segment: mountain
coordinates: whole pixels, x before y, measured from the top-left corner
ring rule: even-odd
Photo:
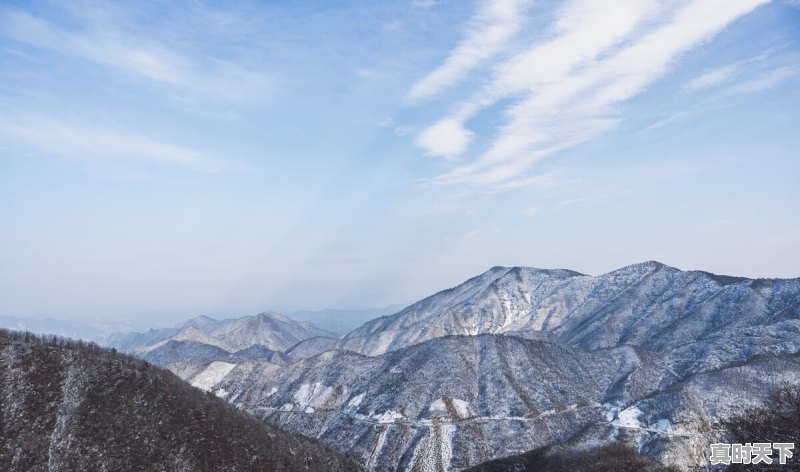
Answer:
[[[166,340],[176,335],[180,332],[180,328],[154,328],[144,332],[133,332],[125,333],[117,332],[110,335],[102,344],[125,352],[132,352],[143,347],[153,345]]]
[[[309,338],[299,342],[286,351],[286,355],[289,360],[294,361],[314,356],[326,351],[336,349],[339,343],[339,338],[319,336],[317,337]]]
[[[209,317],[205,315],[201,315],[194,318],[190,319],[183,323],[181,327],[182,329],[189,328],[195,328],[204,333],[209,333],[219,326],[224,323],[224,322]]]
[[[318,328],[306,321],[297,321],[274,312],[268,312],[224,322],[208,333],[213,337],[225,343],[234,350],[240,350],[255,345],[260,345],[275,351],[284,351],[301,341],[305,339],[317,336],[333,336],[328,332]]]
[[[177,362],[188,362],[197,363],[204,359],[267,359],[285,361],[282,353],[308,339],[335,340],[332,347],[335,347],[338,338],[333,338],[331,334],[305,321],[297,321],[274,312],[270,312],[240,318],[224,320],[217,320],[204,316],[196,317],[185,322],[180,327],[154,330],[143,333],[116,334],[108,339],[107,345],[123,351],[139,355],[148,360],[162,365],[166,365]],[[305,352],[310,349],[314,354],[321,352],[312,347],[322,342],[326,345],[331,345],[331,341],[317,341],[296,352]]]
[[[193,337],[200,337],[199,333],[207,334],[223,322],[216,320],[204,315],[190,319],[178,326],[165,328],[151,329],[145,332],[131,332],[125,333],[117,332],[112,334],[105,339],[102,344],[126,352],[133,352],[142,351],[149,346],[153,346],[179,336],[185,341]],[[211,342],[212,345],[218,345],[218,342]]]
[[[44,316],[0,316],[0,328],[14,330],[28,331],[40,334],[55,335],[98,342],[107,337],[110,330],[108,322],[103,320],[76,320],[72,319],[68,320]]]
[[[311,439],[287,433],[253,418],[220,400],[189,386],[171,373],[129,356],[88,344],[56,338],[39,338],[27,333],[15,333],[0,329],[0,439],[0,463],[6,471],[134,470],[147,471],[171,470],[178,471],[214,470],[233,471],[357,470],[358,466]]]
[[[221,361],[236,362],[247,360],[262,360],[280,364],[285,364],[288,360],[288,355],[281,352],[271,350],[260,345],[256,345],[234,352],[230,352],[213,345],[190,340],[177,340],[173,339],[141,354],[141,357],[149,362],[160,365],[167,365],[178,360],[189,363],[202,364],[217,360]]]
[[[800,383],[800,355],[759,355],[744,363],[677,379],[651,350],[628,346],[590,350],[512,336],[488,334],[438,338],[372,358],[348,351],[331,351],[286,365],[254,361],[226,364],[212,363],[189,381],[284,429],[313,437],[357,460],[369,470],[459,470],[490,460],[545,446],[562,443],[596,445],[618,442],[630,445],[661,462],[685,470],[694,470],[705,461],[708,444],[721,441],[721,422],[740,413],[744,405],[757,405],[766,400],[770,389],[784,381]]]
[[[426,464],[440,464],[431,470],[457,470],[489,459],[567,439],[589,425],[604,420],[611,410],[605,403],[639,397],[653,390],[668,372],[646,357],[640,357],[634,348],[625,347],[591,352],[546,342],[507,336],[481,335],[477,336],[439,338],[379,356],[369,357],[346,351],[331,351],[284,366],[261,362],[246,361],[232,367],[210,389],[236,405],[283,428],[318,438],[375,470],[428,470]]]
[[[758,406],[767,400],[768,392],[785,382],[800,385],[800,279],[751,279],[680,270],[655,262],[645,262],[594,277],[562,269],[548,270],[520,267],[496,267],[453,288],[435,294],[392,315],[372,320],[342,337],[309,336],[268,356],[231,356],[203,346],[162,344],[158,349],[185,353],[158,361],[184,379],[281,428],[313,437],[357,460],[369,470],[451,471],[545,447],[563,444],[586,449],[617,443],[628,445],[662,463],[688,471],[705,465],[708,444],[724,439],[724,421],[737,415],[744,406]],[[250,329],[266,334],[283,326],[277,322],[254,322],[250,316],[231,329],[227,320],[207,333],[219,342],[231,342]]]
[[[443,291],[412,305],[396,314],[369,322],[344,337],[339,347],[369,355],[376,355],[442,336],[534,332],[547,333],[558,341],[572,346],[593,349],[630,344],[669,354],[668,365],[679,374],[718,367],[760,353],[796,353],[800,346],[800,279],[750,279],[715,275],[700,271],[682,271],[653,261],[630,266],[596,277],[565,270],[545,270],[522,267],[496,267],[454,288]]]
[[[769,390],[786,381],[800,382],[800,355],[759,355],[743,363],[678,379],[651,350],[629,346],[591,350],[513,336],[484,334],[438,338],[378,356],[365,356],[349,351],[331,351],[286,365],[251,361],[221,365],[210,364],[205,375],[189,380],[280,428],[314,437],[361,462],[368,470],[458,470],[493,459],[563,442],[598,445],[611,441],[629,444],[670,465],[693,471],[704,459],[707,445],[720,439],[720,421],[740,413],[743,405],[755,405],[767,399]]]

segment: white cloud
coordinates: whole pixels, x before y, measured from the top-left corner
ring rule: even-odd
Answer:
[[[434,96],[444,89],[460,80],[473,69],[479,66],[496,55],[519,30],[523,19],[523,12],[529,1],[525,0],[489,0],[484,2],[477,13],[472,19],[466,36],[445,60],[443,64],[416,83],[408,93],[408,97],[412,99],[421,99]]]
[[[87,160],[96,159],[106,160],[117,159],[141,160],[207,172],[219,172],[226,166],[225,162],[196,149],[160,140],[151,136],[119,127],[99,126],[73,120],[62,120],[39,116],[16,116],[12,117],[0,117],[0,138],[7,143],[24,147],[60,157],[67,157]]]
[[[688,82],[684,87],[687,91],[693,91],[715,86],[718,85],[732,77],[739,70],[739,64],[731,64],[704,72],[704,73]]]
[[[713,36],[735,20],[768,0],[700,0],[659,3],[648,0],[618,0],[603,2],[576,0],[567,3],[557,13],[554,28],[549,40],[535,44],[495,67],[491,82],[476,94],[457,105],[453,113],[421,134],[416,143],[429,154],[453,158],[465,152],[469,143],[466,123],[479,112],[504,99],[517,99],[503,111],[506,122],[500,128],[486,150],[473,161],[455,168],[436,179],[442,183],[472,183],[495,188],[512,188],[525,183],[526,174],[538,160],[598,135],[614,127],[621,119],[615,106],[641,92],[666,73],[681,54]],[[447,130],[459,130],[460,140],[443,150],[441,140],[432,139],[432,135],[444,135]]]
[[[428,155],[435,157],[451,158],[461,154],[467,147],[472,137],[473,133],[463,127],[461,123],[452,119],[445,119],[423,131],[417,138],[416,144],[426,150]]]
[[[185,54],[159,43],[155,38],[132,34],[117,25],[101,23],[106,17],[101,15],[84,19],[90,23],[81,29],[69,30],[54,25],[40,18],[23,12],[5,10],[0,12],[1,34],[20,42],[68,56],[77,57],[109,67],[129,75],[171,87],[178,92],[226,101],[241,102],[257,100],[265,95],[271,87],[271,80],[265,73],[247,69],[228,61],[204,57],[202,63],[192,60]]]

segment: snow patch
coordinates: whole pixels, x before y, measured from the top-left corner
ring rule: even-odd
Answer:
[[[363,401],[365,397],[366,392],[362,392],[351,399],[348,403],[348,407],[357,408]]]
[[[380,429],[377,441],[375,445],[367,463],[367,470],[373,470],[375,460],[379,457],[380,453],[384,446],[388,428],[384,426]]]
[[[451,402],[455,410],[456,415],[460,418],[467,418],[474,415],[469,407],[469,402],[454,397]],[[431,403],[429,410],[432,412],[447,412],[447,407],[444,398],[440,398]]]
[[[377,413],[370,415],[371,418],[381,423],[393,423],[405,418],[402,414],[394,410],[390,410],[381,414],[377,414]]]
[[[317,382],[310,384],[302,384],[293,397],[295,403],[304,408],[309,406],[315,408],[319,408],[325,405],[332,395],[333,395],[334,389]]]
[[[237,364],[218,361],[214,361],[208,365],[205,369],[193,377],[191,381],[192,385],[205,391],[209,391],[220,382],[224,379],[223,378],[235,368]]]
[[[615,420],[611,424],[618,427],[635,428],[640,428],[641,426],[638,419],[643,413],[640,409],[635,406],[630,407],[625,409],[620,412]]]
[[[668,419],[659,419],[656,423],[649,425],[649,429],[662,433],[672,433],[674,430],[674,426],[672,422]]]

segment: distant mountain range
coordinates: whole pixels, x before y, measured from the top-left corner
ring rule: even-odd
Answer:
[[[523,267],[496,267],[453,288],[435,294],[389,316],[374,319],[340,337],[272,313],[226,321],[195,319],[173,332],[160,331],[119,337],[116,345],[166,367],[188,381],[273,424],[317,439],[352,457],[371,470],[460,470],[490,460],[554,444],[596,444],[619,441],[682,470],[693,470],[705,463],[707,445],[723,435],[718,423],[746,406],[762,403],[770,389],[784,381],[800,383],[800,279],[749,279],[676,269],[651,260],[595,277],[568,270],[546,270]]]
[[[396,304],[383,307],[363,309],[339,309],[309,310],[297,311],[289,313],[289,317],[298,320],[308,321],[318,327],[335,334],[337,337],[343,335],[360,326],[366,322],[378,317],[389,315],[395,313],[405,306]]]
[[[128,356],[86,344],[62,339],[42,339],[29,334],[0,330],[0,419],[0,466],[5,471],[179,471],[346,471],[358,470],[358,466],[312,439],[287,433],[255,419],[220,400],[191,387],[169,372]]]
[[[152,330],[142,333],[113,334],[106,342],[107,346],[136,353],[152,352],[170,341],[183,342],[194,342],[214,346],[231,353],[257,345],[275,351],[285,351],[301,341],[313,337],[326,337],[335,338],[334,334],[318,328],[307,321],[298,321],[275,312],[265,312],[257,315],[219,321],[205,316],[201,316],[188,320],[181,327]]]
[[[114,329],[112,323],[96,321],[81,321],[58,319],[54,317],[42,316],[0,316],[0,329],[5,329],[21,331],[28,331],[41,334],[49,334],[98,342],[104,341]]]

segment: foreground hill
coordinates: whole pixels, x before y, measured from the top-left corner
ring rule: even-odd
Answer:
[[[579,448],[559,446],[543,448],[518,455],[486,462],[467,470],[466,472],[537,472],[541,471],[556,472],[678,472],[675,467],[666,467],[638,453],[632,448],[619,443],[612,443],[607,445]]]
[[[0,329],[0,469],[12,471],[75,471],[79,470],[194,471],[345,471],[358,470],[357,466],[311,439],[287,433],[251,417],[222,401],[190,386],[171,373],[129,356],[81,343],[55,338],[42,339],[27,333],[16,333]]]

